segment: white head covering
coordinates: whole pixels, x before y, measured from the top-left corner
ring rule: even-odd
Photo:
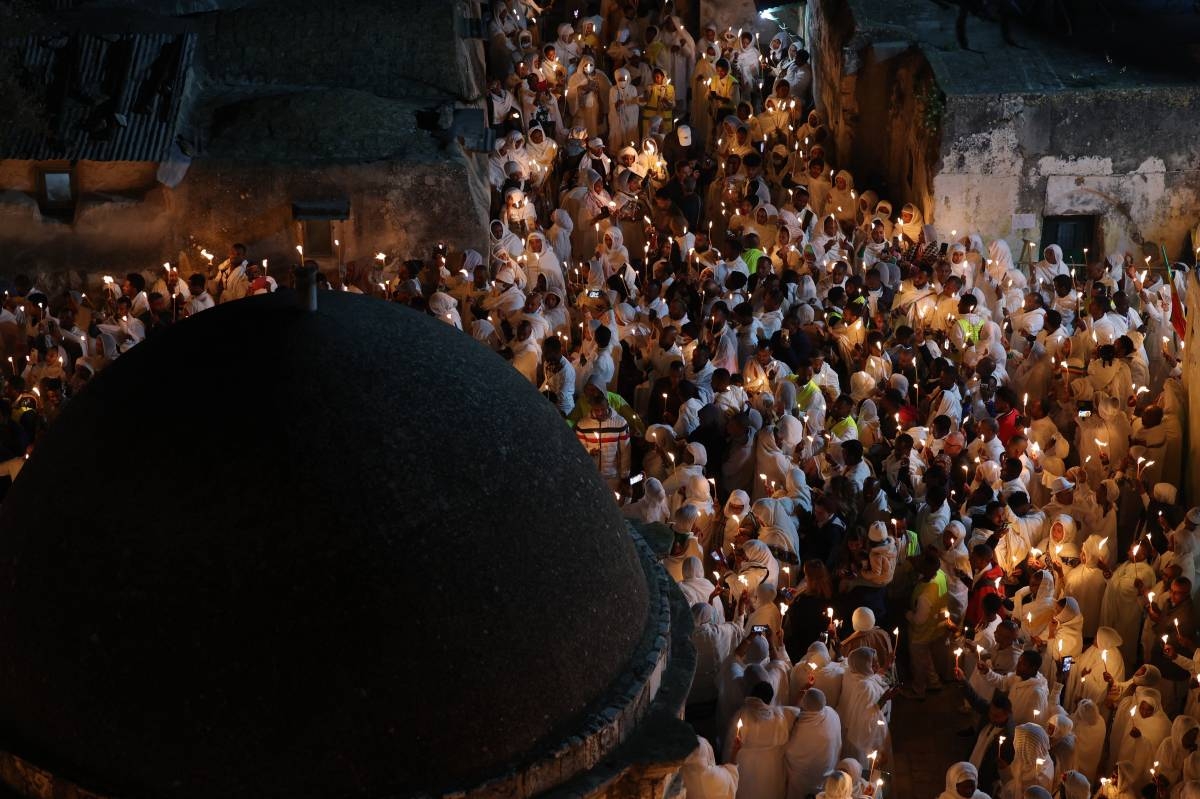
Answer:
[[[874,673],[873,664],[877,653],[872,647],[859,647],[851,652],[846,658],[850,672],[863,676],[868,676]]]
[[[852,627],[855,632],[865,632],[874,628],[876,624],[876,620],[873,611],[866,607],[859,607],[852,613]]]
[[[860,371],[854,373],[851,377],[851,397],[857,403],[869,398],[875,392],[876,384],[874,378],[868,373],[864,371]]]
[[[938,799],[962,799],[957,791],[957,785],[962,782],[967,781],[978,783],[978,771],[972,763],[963,761],[951,765],[947,770],[945,778],[945,790]]]

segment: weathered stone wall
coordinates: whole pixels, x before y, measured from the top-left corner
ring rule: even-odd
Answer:
[[[1194,135],[1195,109],[1200,106],[1200,90],[1189,88],[1158,88],[1141,90],[1068,91],[1044,95],[960,96],[948,98],[943,125],[941,167],[934,181],[935,220],[939,228],[1006,236],[1016,253],[1022,236],[1037,241],[1041,230],[1012,230],[1012,213],[1033,214],[1040,226],[1040,216],[1086,214],[1100,217],[1100,249],[1104,252],[1138,249],[1143,242],[1164,242],[1171,257],[1183,256],[1189,250],[1188,231],[1195,225],[1200,189],[1200,145]]]
[[[887,30],[859,33],[848,5],[840,0],[819,0],[808,5],[807,25],[814,55],[814,95],[817,107],[825,116],[830,135],[826,148],[835,163],[851,169],[859,191],[869,189],[892,201],[898,211],[902,203],[914,202],[927,216],[932,209],[932,181],[938,158],[936,126],[926,127],[927,96],[936,89],[928,62],[906,40],[889,38]]]
[[[11,190],[0,196],[0,273],[121,272],[153,268],[167,260],[183,262],[185,273],[201,265],[199,247],[221,254],[235,240],[248,244],[255,259],[270,258],[282,264],[296,258],[297,226],[292,219],[292,201],[348,199],[352,218],[337,228],[344,259],[369,258],[380,249],[404,258],[425,256],[435,241],[444,240],[455,250],[485,246],[487,198],[481,204],[473,187],[477,181],[471,159],[461,156],[427,163],[390,162],[356,165],[307,167],[294,165],[248,166],[244,164],[210,160],[194,163],[185,181],[174,190],[155,184],[149,191],[134,191],[145,182],[145,165],[130,165],[125,175],[129,184],[111,187],[131,195],[129,199],[83,200],[71,225],[43,220],[31,195]],[[100,170],[111,181],[114,169]]]
[[[79,194],[143,192],[155,188],[157,164],[148,162],[114,162],[80,161],[75,164],[76,180]],[[33,193],[37,191],[37,162],[28,160],[0,159],[0,185],[4,190]]]

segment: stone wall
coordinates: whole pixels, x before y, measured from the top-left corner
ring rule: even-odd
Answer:
[[[103,164],[98,171],[114,192],[123,190],[124,197],[90,195],[81,201],[73,225],[43,220],[33,197],[18,190],[0,194],[0,274],[88,273],[95,279],[101,274],[153,269],[166,260],[181,263],[185,274],[202,267],[200,246],[222,255],[233,241],[246,242],[254,259],[269,258],[283,266],[297,257],[298,226],[292,219],[292,201],[349,199],[352,217],[337,228],[344,260],[372,257],[378,250],[403,258],[426,256],[435,241],[446,241],[454,251],[485,246],[487,197],[478,198],[478,173],[473,158],[453,153],[458,147],[452,144],[444,159],[426,163],[398,162],[329,166],[277,165],[254,166],[215,160],[197,161],[179,188],[171,189],[152,183],[153,189],[143,190],[148,171],[152,182],[154,165],[127,164],[123,172],[113,164]],[[86,186],[90,167],[81,164],[81,182]],[[327,259],[326,268],[336,264],[336,259]]]
[[[807,5],[807,25],[814,58],[814,95],[829,124],[835,161],[852,166],[859,189],[873,189],[897,205],[913,201],[944,236],[954,230],[1006,237],[1015,253],[1020,251],[1023,238],[1040,241],[1042,216],[1093,215],[1099,217],[1097,252],[1138,251],[1144,242],[1165,243],[1170,257],[1182,257],[1191,250],[1187,232],[1196,225],[1200,206],[1200,147],[1192,133],[1200,90],[1190,86],[1130,86],[1131,81],[1112,86],[1067,87],[1059,80],[1053,92],[1012,91],[996,94],[966,93],[962,77],[953,70],[965,58],[956,48],[949,56],[932,45],[919,45],[930,30],[891,22],[875,3],[815,0]],[[1013,214],[1034,215],[1033,228],[1013,229]],[[870,14],[865,27],[854,18],[854,8]],[[945,96],[937,76],[953,85]],[[929,59],[940,65],[936,76]]]
[[[1034,214],[1039,224],[1041,215],[1098,215],[1100,222],[1098,247],[1105,252],[1140,249],[1142,242],[1165,243],[1170,257],[1184,256],[1190,249],[1187,232],[1196,224],[1200,185],[1200,147],[1193,134],[1195,108],[1200,107],[1200,90],[1189,88],[1158,88],[1141,90],[1105,89],[1034,95],[948,97],[943,125],[940,169],[934,181],[935,217],[938,228],[978,231],[1006,236],[1016,253],[1022,236],[1037,241],[1041,229],[1013,230],[1012,213]]]
[[[906,40],[890,38],[887,30],[858,31],[849,6],[841,0],[816,0],[808,5],[807,26],[814,56],[814,96],[818,109],[824,114],[831,139],[825,146],[835,163],[850,168],[859,191],[869,189],[892,201],[897,210],[906,202],[914,202],[926,216],[932,211],[932,184],[938,158],[936,126],[926,127],[927,97],[937,89],[928,62]]]

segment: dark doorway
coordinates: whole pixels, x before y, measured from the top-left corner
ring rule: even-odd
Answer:
[[[1045,248],[1052,244],[1058,244],[1063,251],[1064,259],[1070,264],[1084,263],[1084,248],[1094,256],[1099,254],[1094,245],[1097,232],[1097,217],[1089,215],[1072,215],[1043,217],[1041,245],[1034,261],[1040,260]]]

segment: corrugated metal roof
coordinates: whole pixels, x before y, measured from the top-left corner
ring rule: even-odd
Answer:
[[[147,34],[92,34],[74,33],[51,37],[29,37],[22,42],[21,55],[25,67],[46,92],[45,118],[51,132],[16,132],[0,144],[0,158],[44,160],[164,161],[175,138],[187,76],[196,46],[196,35],[185,33]]]

